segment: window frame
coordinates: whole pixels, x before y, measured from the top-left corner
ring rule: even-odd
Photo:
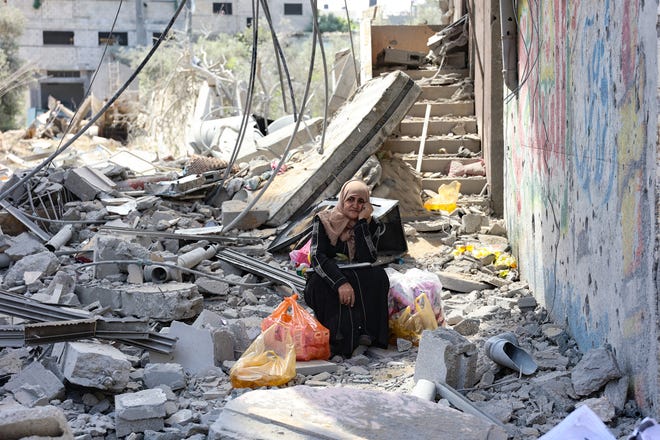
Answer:
[[[43,45],[74,45],[75,41],[75,31],[56,31],[42,30],[42,37]]]

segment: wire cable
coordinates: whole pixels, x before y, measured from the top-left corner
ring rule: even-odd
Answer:
[[[247,95],[237,139],[224,174],[222,179],[227,179],[241,149],[247,128],[252,106],[254,89],[256,74],[258,47],[258,22],[259,0],[252,0],[252,24],[251,22],[253,40],[252,43],[252,56],[251,61]]]
[[[356,79],[356,83],[359,88],[360,85],[360,77],[358,68],[357,59],[355,53],[352,32],[352,26],[348,8],[347,4],[347,0],[344,0],[344,7],[346,11],[346,20],[347,18],[349,37],[351,50],[353,66],[354,66]]]
[[[135,79],[142,70],[158,48],[173,25],[181,11],[187,2],[187,0],[182,0],[164,31],[152,47],[150,51],[138,67],[127,80],[99,111],[89,120],[87,124],[82,128],[67,142],[55,151],[39,165],[33,169],[12,185],[5,189],[0,194],[0,201],[4,200],[8,195],[18,187],[26,182],[54,160],[58,156],[75,142],[80,137],[108,110]]]
[[[324,47],[323,45],[321,32],[319,27],[318,18],[317,0],[310,0],[313,18],[314,38],[318,42],[321,54],[324,76],[324,110],[323,125],[318,153],[323,155],[324,147],[324,143],[327,129],[328,113],[328,96],[329,92],[328,79],[328,73],[327,64]]]
[[[292,135],[289,139],[286,147],[277,165],[269,178],[257,194],[246,206],[229,224],[222,227],[221,234],[224,234],[234,228],[243,217],[245,217],[250,210],[260,199],[271,184],[287,158],[295,137],[296,136]],[[316,42],[313,38],[312,45],[308,76],[305,86],[300,114],[304,114],[304,110],[307,103],[316,56]],[[303,117],[297,119],[292,133],[297,133]]]
[[[289,90],[292,107],[292,113],[294,117],[294,122],[297,118],[296,101],[290,74],[284,53],[274,28],[267,0],[261,0],[261,2],[265,17],[270,29],[272,38],[276,53],[276,58],[278,70],[280,77],[280,84],[282,91],[283,98],[284,112],[288,113],[286,102],[284,87],[282,80],[282,75],[280,69],[280,62],[285,74]]]

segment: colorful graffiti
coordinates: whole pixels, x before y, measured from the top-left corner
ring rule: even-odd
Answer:
[[[649,184],[655,180],[655,125],[655,93],[648,92],[655,89],[656,55],[655,6],[642,2],[617,2],[610,0],[572,0],[544,3],[539,0],[519,1],[519,79],[521,84],[516,97],[508,100],[505,109],[507,155],[505,159],[506,205],[511,241],[521,263],[521,272],[544,300],[555,319],[568,322],[571,332],[583,350],[609,342],[616,348],[622,364],[638,386],[657,386],[657,359],[653,356],[638,357],[641,352],[657,353],[656,328],[657,287],[652,273],[654,233],[654,196]],[[656,395],[635,390],[638,403],[645,404]],[[643,316],[646,324],[638,323]]]

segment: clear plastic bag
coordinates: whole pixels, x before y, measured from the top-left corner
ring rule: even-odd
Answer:
[[[395,314],[402,311],[408,306],[411,310],[415,310],[415,303],[416,299],[421,293],[425,293],[436,320],[438,326],[445,326],[444,315],[441,297],[442,293],[442,283],[435,273],[415,268],[411,268],[404,272],[399,272],[392,268],[385,268],[390,284],[390,289],[388,293],[388,312],[390,317]]]
[[[290,330],[295,346],[296,360],[303,361],[317,359],[322,360],[326,360],[330,357],[329,330],[322,325],[319,321],[296,302],[299,295],[295,294],[285,298],[271,314],[263,320],[261,325],[262,331],[274,325],[285,328]]]
[[[271,326],[261,333],[251,344],[230,370],[230,378],[233,388],[258,388],[264,386],[279,386],[287,383],[296,376],[296,368],[295,349],[290,329],[279,326]]]

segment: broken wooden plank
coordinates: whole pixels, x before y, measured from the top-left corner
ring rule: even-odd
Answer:
[[[337,194],[342,184],[353,176],[370,155],[376,152],[384,141],[393,131],[414,103],[421,92],[421,88],[405,72],[397,71],[384,76],[370,80],[357,91],[352,100],[342,108],[328,126],[323,154],[317,154],[314,150],[288,171],[276,177],[260,199],[261,207],[269,210],[270,215],[267,224],[271,226],[279,226],[293,216],[302,214],[306,207]]]

